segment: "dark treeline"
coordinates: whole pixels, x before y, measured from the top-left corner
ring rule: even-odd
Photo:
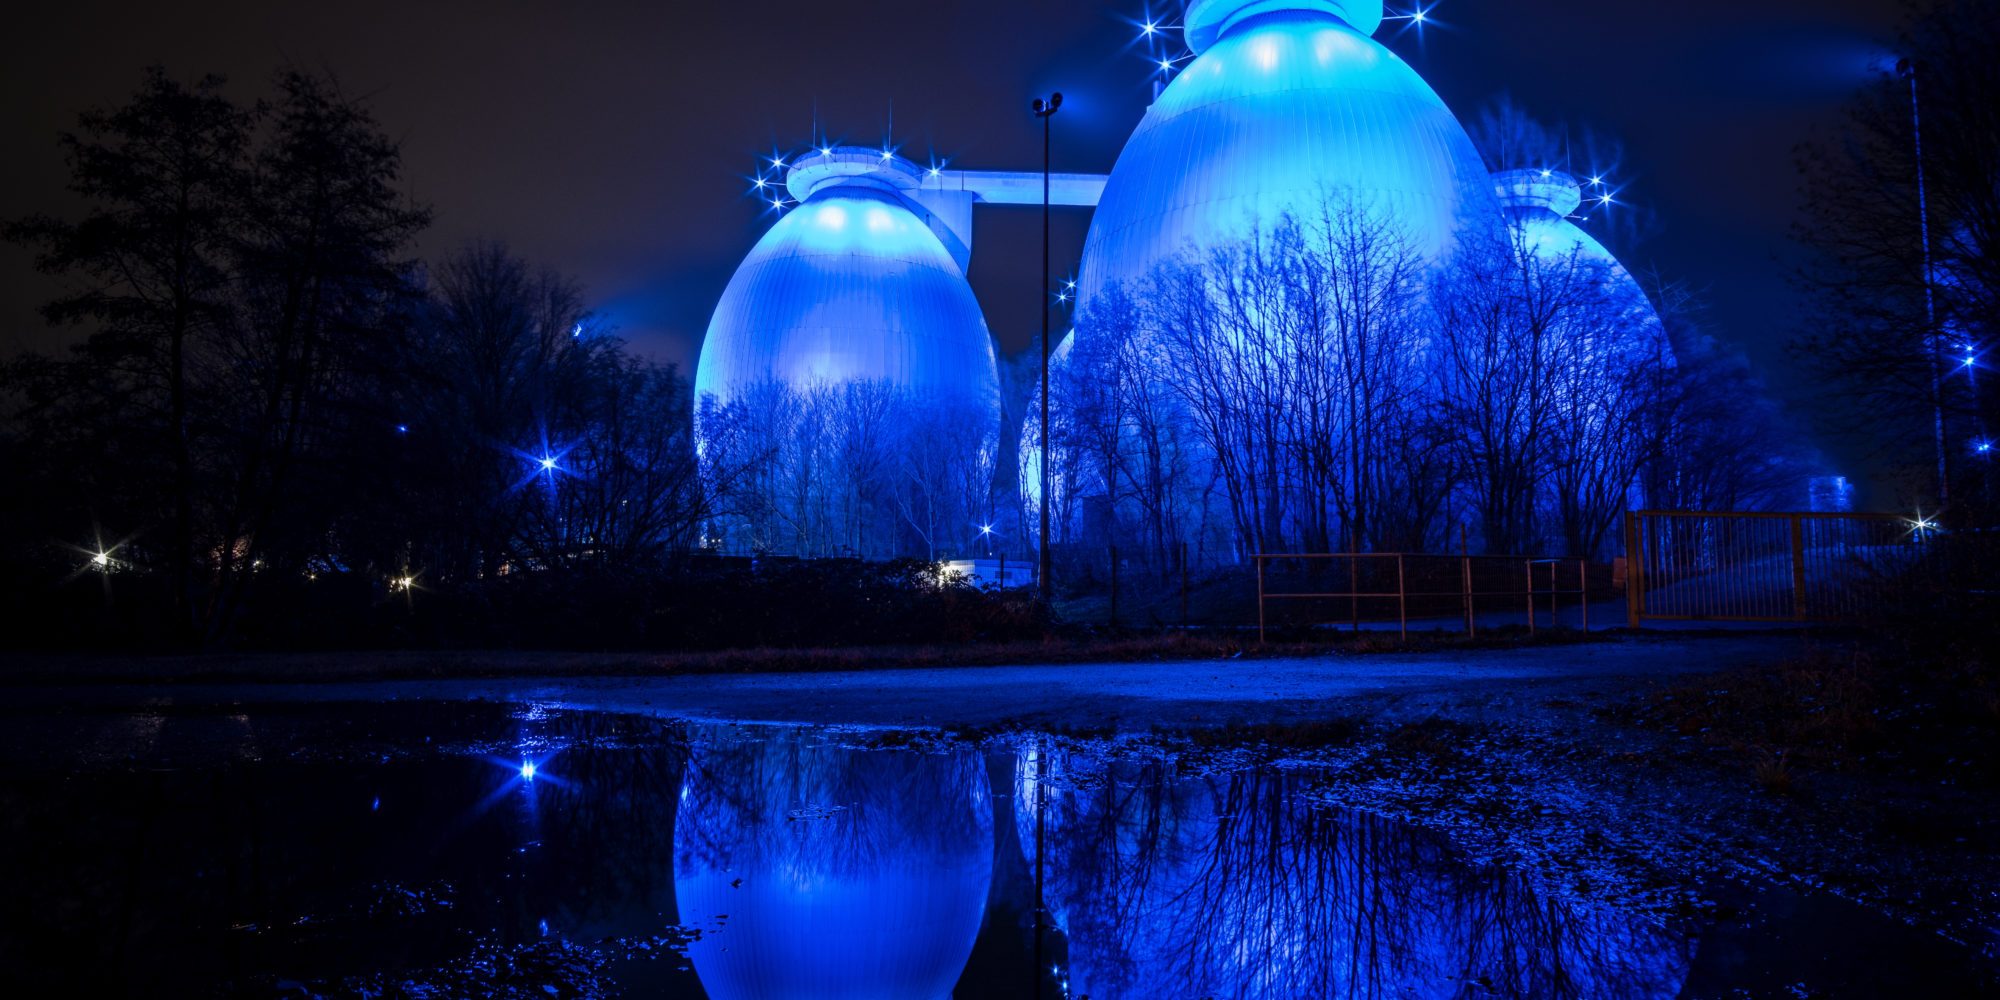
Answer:
[[[84,212],[77,219],[27,218],[7,228],[66,289],[44,309],[49,321],[79,328],[80,342],[65,355],[17,357],[4,368],[6,508],[1,514],[7,603],[29,623],[15,641],[59,645],[134,643],[180,646],[447,642],[723,644],[732,629],[704,608],[730,592],[746,628],[755,612],[725,567],[665,572],[698,536],[702,503],[691,439],[689,384],[676,368],[636,357],[587,313],[577,283],[489,243],[468,244],[426,267],[411,251],[430,214],[401,192],[399,152],[367,110],[325,76],[281,71],[264,101],[235,102],[215,76],[184,84],[156,67],[124,106],[86,113],[61,141]],[[907,569],[850,570],[796,583],[878,594],[907,590]],[[928,639],[907,600],[844,621],[886,637]]]

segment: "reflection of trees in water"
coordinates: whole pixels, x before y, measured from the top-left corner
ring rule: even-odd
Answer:
[[[675,836],[675,872],[681,922],[704,930],[704,938],[689,950],[704,985],[713,997],[811,996],[931,999],[949,996],[982,922],[992,863],[992,807],[984,763],[970,750],[941,754],[855,750],[824,745],[807,733],[772,733],[758,743],[696,742],[683,790]]]
[[[559,748],[552,753],[522,755],[540,758],[541,776],[531,784],[514,783],[510,795],[523,839],[540,840],[542,847],[526,856],[534,862],[523,874],[525,883],[506,892],[516,910],[515,925],[532,929],[545,917],[552,926],[582,938],[655,931],[671,904],[671,833],[689,751],[681,727],[649,719],[593,712],[558,712],[536,721],[533,735]]]
[[[1504,873],[1460,864],[1440,839],[1377,816],[1313,806],[1295,793],[1303,780],[1283,772],[1259,771],[1175,780],[1169,764],[1094,762],[1059,757],[1050,763],[1047,848],[1049,906],[1068,937],[1072,991],[1095,998],[1228,996],[1237,998],[1504,995],[1571,997],[1672,997],[1685,976],[1692,951],[1687,943],[1651,924],[1609,913],[1585,911],[1540,898]],[[1023,760],[1021,833],[1032,858],[1034,763]]]

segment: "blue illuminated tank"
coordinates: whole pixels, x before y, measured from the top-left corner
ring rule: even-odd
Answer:
[[[1584,203],[1581,185],[1573,175],[1555,169],[1515,169],[1493,173],[1494,188],[1508,222],[1525,248],[1548,262],[1561,262],[1573,256],[1581,263],[1603,269],[1605,279],[1628,313],[1621,327],[1630,333],[1624,349],[1649,354],[1657,349],[1671,358],[1660,319],[1643,288],[1610,250],[1571,220]]]
[[[998,374],[988,329],[960,262],[947,248],[929,214],[909,197],[920,185],[921,170],[904,159],[870,149],[834,147],[798,160],[789,170],[785,186],[796,201],[752,249],[729,282],[713,314],[700,353],[695,379],[696,392],[726,404],[760,383],[777,382],[796,388],[860,381],[887,384],[921,400],[972,407],[998,429]]]
[[[1493,225],[1499,215],[1482,161],[1458,120],[1414,70],[1371,37],[1383,18],[1381,4],[1370,0],[1192,0],[1184,20],[1187,43],[1198,54],[1163,91],[1121,153],[1092,221],[1079,281],[1085,302],[1110,282],[1143,280],[1160,262],[1183,250],[1236,241],[1288,211],[1308,221],[1329,203],[1356,205],[1397,227],[1425,259],[1440,260],[1456,244],[1463,227]]]
[[[1574,253],[1589,261],[1612,268],[1624,275],[1625,269],[1611,252],[1587,232],[1570,221],[1583,204],[1581,185],[1571,174],[1553,169],[1513,169],[1493,174],[1494,187],[1509,223],[1517,229],[1529,248],[1546,259],[1556,259]]]

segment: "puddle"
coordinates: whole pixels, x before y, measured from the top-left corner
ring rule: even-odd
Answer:
[[[679,724],[626,716],[483,703],[262,706],[246,714],[172,711],[8,717],[0,730],[0,845],[13,870],[0,915],[0,965],[21,995],[278,996],[568,996],[909,998],[1060,997],[1665,997],[1955,995],[1980,988],[1965,956],[1944,942],[1835,901],[1743,896],[1744,917],[1693,928],[1538,895],[1520,878],[1463,860],[1441,836],[1367,814],[1315,804],[1309,768],[1178,774],[1174,763],[997,744],[875,747],[864,734]]]

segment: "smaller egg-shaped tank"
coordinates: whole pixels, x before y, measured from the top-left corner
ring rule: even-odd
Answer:
[[[1051,512],[1053,542],[1069,541],[1076,529],[1076,499],[1099,491],[1090,470],[1084,469],[1072,445],[1076,398],[1083,386],[1076,385],[1079,373],[1073,370],[1072,355],[1076,338],[1073,333],[1064,335],[1049,354],[1049,383],[1051,387],[1049,435],[1056,443],[1054,460],[1048,471],[1048,485],[1054,506]],[[1042,493],[1042,463],[1045,453],[1041,430],[1041,388],[1038,383],[1028,390],[1027,404],[1019,432],[1017,448],[1020,496],[1027,501],[1030,517],[1038,517]]]
[[[980,756],[964,748],[950,753],[874,752],[827,745],[811,734],[791,732],[744,744],[709,738],[698,743],[688,766],[674,831],[674,879],[680,922],[703,932],[688,953],[707,995],[718,1000],[779,1000],[785,998],[947,1000],[963,970],[983,920],[992,871],[994,836],[990,781]]]
[[[961,263],[944,241],[952,230],[909,197],[923,173],[908,161],[880,151],[832,147],[792,165],[784,186],[797,201],[756,244],[728,284],[714,312],[696,369],[696,437],[714,515],[703,535],[716,548],[810,556],[843,555],[940,557],[962,541],[962,530],[986,510],[1000,420],[997,368],[990,336]]]
[[[992,344],[983,315],[963,271],[918,206],[903,195],[917,187],[922,171],[906,160],[874,150],[838,147],[799,160],[788,172],[787,189],[798,202],[756,244],[732,277],[715,309],[700,352],[695,392],[727,404],[760,383],[775,382],[795,387],[856,382],[879,383],[930,401],[951,400],[998,420],[998,374]]]
[[[1493,174],[1495,190],[1509,224],[1521,247],[1549,264],[1575,264],[1600,270],[1613,304],[1626,312],[1619,325],[1629,334],[1619,346],[1619,352],[1663,353],[1668,361],[1672,360],[1660,319],[1644,289],[1609,249],[1570,219],[1585,204],[1581,185],[1574,176],[1554,169],[1512,169]]]

